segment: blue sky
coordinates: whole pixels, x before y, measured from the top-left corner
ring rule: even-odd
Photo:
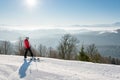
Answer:
[[[26,0],[0,0],[0,24],[3,25],[35,25],[40,26],[47,25],[45,26],[52,25],[84,25],[101,24],[111,24],[116,22],[120,22],[120,0],[36,0],[36,4],[35,4],[31,6],[30,4],[26,3]]]

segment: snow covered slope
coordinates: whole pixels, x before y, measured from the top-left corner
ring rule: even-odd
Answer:
[[[25,61],[23,60],[23,56],[10,56],[0,55],[0,80],[120,80],[120,66],[113,65],[101,64],[89,63],[89,62],[71,61],[63,60],[47,58],[39,58],[42,60],[39,62],[35,62]]]

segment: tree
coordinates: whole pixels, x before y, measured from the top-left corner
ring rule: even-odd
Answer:
[[[113,57],[111,63],[113,64],[117,63],[115,61],[115,57],[114,59]]]
[[[58,55],[57,51],[51,47],[49,47],[48,53],[49,51],[49,56],[47,57],[54,58],[59,58]]]
[[[101,62],[101,56],[98,51],[95,45],[96,44],[92,44],[88,46],[87,49],[87,53],[89,57],[92,62]]]
[[[47,56],[46,53],[47,53],[47,49],[45,45],[44,47],[41,43],[38,47],[38,51],[39,51],[41,58],[43,55],[43,57]]]
[[[0,44],[0,54],[5,54],[5,55],[9,54],[7,55],[12,54],[13,48],[13,44],[12,46],[11,42],[7,41],[1,41]]]
[[[80,42],[76,39],[76,38],[69,34],[65,34],[60,41],[58,48],[58,50],[60,58],[65,59],[69,59],[73,56],[71,56],[72,52],[74,54],[77,54],[75,52],[77,48],[76,48],[78,43]]]
[[[3,44],[3,51],[6,56],[8,53],[10,54],[9,51],[10,53],[11,47],[12,47],[10,42],[8,41],[4,41]]]
[[[17,41],[16,45],[17,43],[16,48],[15,50],[18,50],[14,52],[16,52],[17,55],[24,55],[24,49],[23,44],[23,40],[20,36],[18,39],[18,43]]]
[[[82,61],[89,61],[89,57],[88,56],[84,50],[84,46],[82,45],[81,49],[78,56],[78,59]]]
[[[0,46],[0,54],[3,54],[3,49],[1,45]]]

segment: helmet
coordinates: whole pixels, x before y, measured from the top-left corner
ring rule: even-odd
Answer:
[[[26,37],[26,39],[29,39],[29,37]]]

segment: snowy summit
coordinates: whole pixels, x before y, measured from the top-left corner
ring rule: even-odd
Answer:
[[[40,62],[37,62],[26,60],[23,59],[23,56],[16,56],[4,55],[0,55],[0,80],[120,80],[120,66],[115,65],[101,64],[92,63],[88,62],[74,61],[63,60],[47,58],[40,58]]]

